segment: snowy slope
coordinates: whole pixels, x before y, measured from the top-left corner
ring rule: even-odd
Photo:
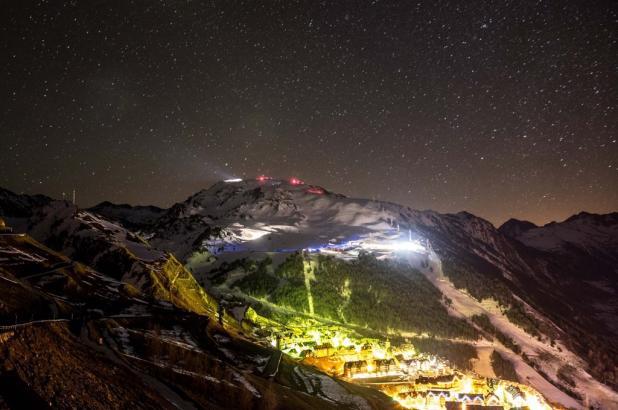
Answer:
[[[265,251],[292,250],[321,246],[330,243],[344,242],[371,235],[377,239],[395,236],[406,238],[411,234],[414,238],[430,239],[433,244],[454,251],[459,248],[470,248],[469,241],[473,241],[481,256],[499,265],[511,265],[515,263],[523,270],[529,270],[528,266],[518,258],[513,241],[498,232],[489,222],[465,212],[454,214],[441,214],[431,211],[418,211],[392,203],[350,198],[330,193],[324,189],[312,186],[291,184],[287,181],[275,180],[262,181],[247,180],[236,183],[217,183],[210,188],[197,193],[181,203],[174,205],[157,223],[152,243],[178,246],[174,250],[182,259],[204,244],[198,242],[205,239],[202,235],[214,226],[222,229],[220,237],[223,241],[240,245],[229,250]]]
[[[176,245],[175,252],[182,258],[210,243],[204,235],[214,226],[222,229],[219,235],[223,245],[230,244],[228,251],[258,251],[263,252],[301,249],[318,246],[334,241],[350,240],[359,235],[384,232],[395,228],[393,213],[389,213],[382,203],[366,200],[351,199],[329,193],[320,188],[304,185],[293,185],[286,181],[271,180],[262,182],[250,180],[236,183],[219,183],[206,190],[201,191],[170,209],[157,225],[155,235],[150,239],[155,246]]]
[[[29,234],[39,241],[73,259],[83,263],[112,278],[131,285],[148,297],[171,303],[197,313],[216,312],[214,300],[202,290],[188,270],[169,252],[153,248],[143,239],[136,234],[119,225],[91,212],[82,210],[65,201],[52,201],[34,210],[28,220]]]
[[[105,201],[87,210],[104,217],[110,220],[119,222],[124,226],[133,230],[139,230],[152,224],[164,214],[165,210],[154,206],[133,206],[126,204],[112,204],[111,202]]]
[[[575,215],[560,223],[551,223],[541,227],[535,227],[518,232],[508,232],[511,236],[526,245],[539,250],[566,253],[574,249],[592,255],[598,255],[604,257],[609,257],[613,260],[618,260],[618,213],[599,215],[582,212],[582,213]],[[503,225],[500,230],[506,232],[508,228]]]
[[[584,361],[559,342],[553,345],[532,336],[516,325],[509,321],[497,304],[492,300],[476,300],[467,293],[455,288],[451,282],[443,275],[440,262],[436,254],[431,254],[430,268],[422,271],[434,285],[446,296],[452,301],[451,310],[455,315],[469,318],[473,315],[482,314],[488,316],[492,324],[503,333],[512,339],[522,350],[529,357],[534,361],[538,369],[533,368],[519,355],[497,341],[490,342],[486,340],[477,341],[479,351],[495,349],[515,364],[515,368],[521,381],[532,386],[542,393],[553,403],[558,403],[568,408],[583,408],[582,404],[559,389],[539,373],[538,368],[549,376],[554,383],[559,383],[556,373],[559,368],[567,363],[573,365],[577,368],[573,375],[577,385],[576,390],[587,400],[589,405],[601,406],[599,408],[613,408],[618,405],[618,393],[596,380],[585,370],[586,366]],[[539,315],[538,311],[533,314]],[[528,309],[533,310],[529,305]]]

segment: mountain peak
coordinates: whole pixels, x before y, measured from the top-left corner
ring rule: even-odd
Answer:
[[[584,211],[582,211],[566,219],[563,223],[575,222],[582,221],[588,221],[599,224],[614,224],[618,223],[618,212],[616,212],[605,214],[601,214],[591,213]]]
[[[501,233],[509,237],[513,238],[517,238],[523,233],[531,229],[539,227],[533,223],[529,221],[514,219],[516,218],[511,218],[501,225],[498,229]]]
[[[184,203],[197,209],[204,208],[216,208],[220,210],[230,207],[235,208],[260,201],[267,201],[271,203],[279,203],[292,202],[296,199],[331,194],[330,192],[320,186],[308,184],[298,178],[282,179],[275,179],[270,177],[260,176],[254,179],[237,179],[220,181],[207,188],[199,191],[188,198]]]

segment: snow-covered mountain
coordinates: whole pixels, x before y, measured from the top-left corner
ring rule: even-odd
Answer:
[[[607,304],[591,311],[592,301],[602,302],[614,295],[607,289],[617,290],[615,263],[618,259],[618,238],[616,214],[602,215],[579,214],[562,223],[537,227],[527,222],[511,220],[497,230],[490,222],[466,212],[443,214],[432,211],[420,211],[392,203],[346,197],[316,186],[269,179],[265,180],[247,180],[232,183],[220,182],[165,210],[153,224],[144,227],[143,231],[153,246],[170,251],[185,262],[197,253],[220,250],[220,258],[236,258],[258,253],[277,253],[342,244],[352,241],[387,241],[410,238],[428,240],[432,248],[442,260],[454,262],[461,278],[463,270],[480,279],[474,282],[468,277],[469,286],[487,285],[483,280],[514,290],[518,297],[531,304],[547,304],[549,309],[558,316],[567,317],[573,310],[574,292],[586,301],[584,311],[603,322],[598,325],[612,334],[615,325],[607,321]],[[130,224],[132,220],[144,220],[145,210],[126,208],[120,221]],[[582,280],[578,287],[573,285],[573,280]]]
[[[524,347],[526,365],[537,369],[541,381],[551,379],[555,384],[560,363],[573,358],[562,351],[574,352],[586,365],[579,377],[582,383],[588,383],[588,373],[615,388],[618,384],[618,322],[618,281],[615,268],[618,257],[618,214],[598,215],[578,214],[561,223],[553,223],[540,227],[525,221],[510,220],[498,229],[489,222],[466,212],[450,214],[416,210],[392,203],[346,197],[317,186],[294,181],[264,179],[217,183],[166,209],[120,205],[104,203],[87,211],[67,210],[68,214],[54,220],[49,198],[20,196],[0,191],[0,212],[7,220],[22,221],[35,238],[71,253],[83,240],[90,241],[92,230],[106,233],[106,243],[116,243],[141,259],[157,252],[170,253],[189,266],[198,277],[213,266],[213,253],[219,262],[268,256],[281,259],[297,250],[324,251],[330,254],[355,255],[358,249],[380,250],[383,255],[395,254],[413,244],[420,244],[419,257],[425,267],[429,260],[432,271],[425,272],[437,288],[455,302],[452,314],[469,319],[472,313],[481,311],[489,314],[493,325],[513,337],[516,343]],[[586,388],[597,389],[596,385],[585,384]],[[91,263],[99,261],[94,253]]]
[[[532,334],[544,335],[547,341],[558,339],[589,362],[591,373],[605,382],[617,384],[616,360],[618,349],[614,341],[618,334],[616,294],[618,287],[615,275],[610,275],[609,266],[614,266],[617,238],[614,214],[596,217],[582,214],[560,224],[536,227],[528,223],[511,223],[499,230],[487,221],[466,212],[451,214],[415,210],[392,203],[352,198],[332,193],[320,187],[277,180],[250,180],[232,183],[220,182],[175,205],[156,223],[151,240],[155,246],[170,248],[185,260],[204,249],[212,249],[213,244],[221,245],[221,257],[235,258],[268,252],[272,253],[311,248],[354,240],[372,241],[411,237],[427,240],[440,259],[446,276],[458,287],[477,299],[491,298],[498,301],[511,320]],[[538,238],[554,237],[551,243],[564,242],[562,246],[540,246],[546,243]],[[577,252],[572,251],[577,243]]]
[[[172,250],[181,259],[186,260],[195,252],[207,248],[212,250],[214,244],[223,245],[223,250],[237,254],[263,252],[291,251],[347,242],[360,239],[383,240],[391,238],[428,240],[439,253],[460,257],[462,253],[486,262],[489,269],[507,274],[512,269],[531,274],[531,268],[516,249],[521,245],[500,232],[488,221],[465,212],[454,214],[442,214],[431,211],[420,211],[392,203],[347,197],[332,193],[318,186],[291,183],[284,180],[246,180],[233,183],[220,182],[189,197],[186,201],[175,204],[151,227],[149,239],[154,246]]]
[[[190,225],[197,217],[211,226],[215,226],[225,229],[229,236],[236,237],[242,242],[244,238],[255,240],[266,236],[275,243],[269,249],[277,247],[302,248],[317,242],[362,232],[377,231],[393,227],[388,224],[381,204],[363,200],[354,200],[330,193],[320,187],[303,185],[295,185],[285,181],[274,180],[260,181],[249,180],[236,183],[220,182],[205,190],[200,191],[183,202],[172,207],[162,221],[186,220]],[[263,244],[259,242],[250,244],[255,251]],[[158,237],[165,238],[166,233],[162,232]],[[343,228],[345,232],[338,232],[337,227]]]
[[[126,204],[115,204],[105,201],[89,209],[91,211],[113,221],[120,221],[124,226],[133,230],[139,230],[151,225],[164,214],[165,210],[155,206],[133,206]]]
[[[501,232],[519,241],[529,247],[539,250],[566,255],[574,252],[580,257],[589,256],[599,260],[607,259],[613,263],[618,262],[618,213],[613,213],[601,215],[582,212],[561,222],[554,222],[538,227],[528,222],[520,222],[525,225],[527,229],[514,230],[508,221],[499,228]]]
[[[521,222],[519,226],[526,226],[526,229],[513,230],[513,224],[508,222],[499,228],[501,232],[519,242],[531,259],[537,261],[535,273],[542,274],[546,279],[537,286],[547,288],[547,293],[559,294],[562,300],[554,305],[568,301],[572,308],[570,314],[586,328],[607,329],[609,335],[616,335],[618,331],[618,258],[618,213],[599,215],[582,212],[561,222],[554,222],[538,227],[526,222]],[[562,314],[569,315],[568,309]],[[610,336],[614,346],[614,336]]]
[[[371,235],[375,237],[398,232],[400,237],[405,238],[411,232],[414,237],[423,237],[452,250],[468,246],[460,240],[473,241],[484,250],[483,255],[496,261],[513,258],[513,241],[498,232],[489,222],[465,212],[445,215],[430,211],[418,211],[392,203],[347,197],[332,193],[318,186],[291,183],[283,180],[247,181],[232,183],[220,182],[191,196],[185,201],[172,206],[154,225],[152,244],[183,244],[186,248],[177,248],[176,252],[183,258],[202,245],[198,240],[208,238],[204,233],[212,233],[213,227],[220,228],[222,237],[249,251],[272,251],[286,249],[302,249],[351,240]]]
[[[524,221],[513,218],[511,218],[499,227],[500,232],[510,237],[515,238],[525,232],[538,226],[533,223],[528,221]]]
[[[196,295],[201,295],[208,301],[208,295],[203,294],[193,277],[173,255],[164,250],[154,248],[137,234],[122,226],[92,212],[79,209],[74,205],[66,201],[60,201],[42,196],[17,195],[7,191],[2,191],[0,201],[0,215],[18,232],[26,232],[35,239],[68,257],[93,268],[116,280],[129,284],[145,297],[171,302],[181,307],[200,312],[215,311],[216,309],[208,303],[202,303]],[[181,292],[190,288],[192,292]]]

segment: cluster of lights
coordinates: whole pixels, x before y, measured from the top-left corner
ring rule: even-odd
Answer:
[[[321,195],[325,194],[325,190],[319,187],[311,187],[307,189],[307,193]]]
[[[297,339],[291,343],[283,341],[285,353],[300,356],[301,352],[316,347],[323,351],[320,356],[315,356],[313,364],[332,366],[333,355],[340,355],[339,358],[345,362],[362,360],[366,363],[361,371],[354,371],[346,377],[359,381],[376,378],[393,377],[400,381],[402,377],[413,377],[417,375],[432,377],[451,374],[453,370],[445,363],[433,356],[418,355],[412,346],[404,346],[392,348],[388,342],[384,345],[376,340],[354,340],[343,332],[338,330],[325,333],[316,328],[307,328],[301,339],[313,342],[308,345]],[[438,385],[434,388],[445,392],[439,396],[431,396],[428,392],[433,388],[422,385],[414,387],[412,391],[408,387],[403,391],[418,392],[419,396],[399,396],[400,389],[387,391],[402,407],[423,410],[434,410],[444,409],[444,399],[459,402],[464,410],[479,401],[481,406],[499,404],[506,408],[519,407],[527,407],[533,410],[547,410],[551,409],[537,392],[527,386],[502,381],[491,390],[484,381],[473,376],[459,374],[459,378],[455,379],[448,385]],[[273,347],[278,347],[279,338],[270,337],[269,341]],[[324,350],[324,344],[330,344],[338,353],[329,348]],[[395,358],[386,365],[382,361],[390,358]],[[408,364],[401,359],[414,361]]]
[[[551,408],[542,398],[539,394],[533,391],[528,391],[527,386],[519,385],[508,382],[502,382],[492,391],[493,402],[488,401],[486,405],[491,405],[501,403],[501,407],[506,408],[527,408],[531,410],[551,410]],[[471,396],[477,393],[481,394],[482,400],[485,398],[485,393],[482,388],[475,387],[475,380],[467,375],[462,380],[458,388],[454,388],[445,390],[447,400],[452,400],[459,401],[464,410],[468,407],[468,401],[472,400]],[[445,409],[439,400],[439,396],[434,396],[434,400],[422,398],[420,401],[409,398],[402,399],[397,397],[394,398],[404,407],[422,410],[432,410]],[[513,394],[509,392],[507,386],[521,393]]]
[[[342,338],[338,333],[333,337],[331,339],[331,344],[334,348],[338,348],[341,346],[347,348],[347,347],[351,347],[353,344],[351,340],[347,337]]]
[[[300,179],[296,177],[292,177],[287,181],[292,185],[303,185],[306,183]],[[260,182],[264,182],[273,180],[272,176],[260,175],[256,177],[256,180]]]
[[[383,392],[389,395],[403,407],[421,410],[444,410],[446,401],[456,402],[465,410],[473,405],[482,406],[496,405],[506,408],[516,408],[525,407],[531,410],[552,410],[541,395],[530,387],[516,383],[500,381],[490,386],[486,380],[473,375],[464,375],[453,370],[447,363],[432,355],[419,354],[411,345],[400,345],[392,347],[389,341],[384,342],[376,339],[356,339],[344,329],[329,327],[325,330],[314,327],[311,321],[301,320],[289,335],[274,336],[281,331],[274,331],[267,340],[271,345],[295,357],[303,357],[311,364],[325,370],[335,371],[334,363],[344,364],[343,376],[361,383],[378,378],[381,384],[384,378],[390,386]],[[392,246],[392,249],[424,249],[420,243],[410,240],[411,245]],[[426,377],[430,380],[418,384],[409,382],[419,376]],[[452,379],[437,379],[442,376],[452,376]],[[308,357],[302,354],[308,351],[314,351]]]
[[[345,253],[351,255],[357,255],[359,249],[370,252],[407,252],[426,253],[427,249],[422,243],[417,240],[413,240],[407,241],[403,240],[397,241],[375,241],[367,242],[360,240],[354,240],[338,244],[329,244],[318,247],[310,247],[306,249],[309,252],[322,252],[327,253],[336,252]]]
[[[309,186],[306,190],[307,193],[318,195],[323,195],[326,193],[324,189],[320,187],[316,186]],[[304,181],[296,177],[292,177],[287,181],[292,185],[297,186],[301,185],[305,185]],[[274,179],[270,176],[264,175],[259,175],[254,179],[259,182],[264,182],[271,181]],[[226,183],[238,183],[244,180],[241,178],[230,178],[223,181]]]
[[[364,242],[359,245],[363,248],[367,250],[382,251],[407,252],[405,251],[414,252],[422,252],[427,249],[418,241],[414,240],[415,241],[406,241],[384,242]]]

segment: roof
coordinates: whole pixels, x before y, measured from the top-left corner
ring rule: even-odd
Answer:
[[[472,394],[460,393],[459,395],[458,393],[458,398],[463,401],[467,400],[474,401],[479,401],[484,402],[484,395],[482,394]]]
[[[442,375],[434,377],[426,377],[422,376],[416,379],[416,383],[419,384],[428,384],[447,383],[451,383],[458,379],[457,375],[453,374],[449,374],[451,375]]]
[[[486,401],[487,399],[487,403],[499,403],[502,401],[493,393],[492,393],[488,395]]]
[[[432,395],[437,397],[441,396],[446,397],[450,397],[450,392],[449,392],[445,390],[428,390],[427,393],[427,395]]]
[[[505,390],[514,397],[522,397],[523,395],[522,391],[517,387],[512,385],[508,385]]]
[[[422,391],[412,391],[408,392],[405,392],[399,393],[399,397],[402,399],[410,398],[414,399],[415,398],[424,398],[427,396],[428,392]]]
[[[352,368],[356,368],[364,366],[368,365],[366,364],[368,363],[364,360],[360,360],[358,361],[354,361],[346,362],[344,365],[344,369]]]
[[[380,359],[374,360],[374,364],[377,365],[393,364],[395,363],[393,359],[392,358],[390,359]]]

